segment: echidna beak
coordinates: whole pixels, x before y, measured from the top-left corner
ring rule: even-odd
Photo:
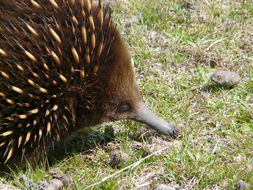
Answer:
[[[151,128],[162,134],[167,135],[168,135],[174,138],[178,136],[179,134],[178,130],[171,124],[167,122],[150,111],[150,110],[144,103],[140,103],[137,109],[137,111],[133,119],[134,120],[145,124]]]

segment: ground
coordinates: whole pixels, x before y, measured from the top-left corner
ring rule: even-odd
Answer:
[[[158,189],[161,185],[177,189],[234,189],[241,179],[253,189],[253,52],[253,5],[252,0],[125,0],[110,1],[114,10],[113,15],[118,28],[122,33],[129,47],[136,73],[137,81],[142,93],[143,98],[156,114],[178,125],[181,129],[181,135],[176,139],[172,139],[162,136],[138,123],[129,121],[116,122],[93,128],[89,135],[81,133],[65,143],[64,148],[55,148],[54,152],[49,155],[50,159],[49,168],[39,165],[33,169],[22,171],[14,171],[1,180],[20,187],[26,188],[20,176],[24,175],[29,178],[35,183],[50,179],[49,170],[56,169],[60,170],[71,179],[70,184],[66,189],[83,189],[133,164],[134,167],[127,168],[116,175],[92,187],[96,189]],[[242,78],[238,86],[232,89],[227,89],[215,86],[210,80],[211,74],[219,69],[236,71]],[[112,153],[118,155],[118,162],[112,163]]]

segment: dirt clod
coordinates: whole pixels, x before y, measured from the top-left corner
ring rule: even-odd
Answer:
[[[115,168],[120,167],[120,165],[126,162],[130,159],[130,155],[129,157],[127,154],[120,151],[112,151],[114,152],[110,152],[112,153],[110,154],[108,162],[111,167]]]
[[[57,179],[61,181],[64,186],[68,186],[70,182],[70,179],[61,171],[57,169],[53,170],[51,170],[50,173],[53,179]]]

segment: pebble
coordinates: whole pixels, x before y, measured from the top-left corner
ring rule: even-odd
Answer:
[[[20,179],[23,181],[27,189],[33,189],[35,185],[34,185],[33,181],[24,175],[22,175]]]
[[[40,181],[37,186],[37,189],[40,190],[45,190],[48,185],[49,184],[45,181]]]
[[[177,188],[171,186],[166,184],[159,184],[153,189],[158,190],[176,190]]]
[[[63,181],[61,181],[58,179],[53,179],[49,181],[47,186],[46,186],[45,190],[62,190],[64,186],[62,182]]]
[[[19,188],[15,187],[11,185],[3,184],[1,181],[0,184],[0,189],[3,190],[22,190]]]
[[[221,71],[217,71],[211,75],[211,80],[218,85],[223,87],[230,88],[235,87],[239,82],[241,78],[240,77],[237,73],[229,71],[219,70]]]
[[[62,181],[58,179],[53,179],[49,181],[48,182],[44,181],[39,182],[37,188],[39,190],[62,190],[64,187],[64,185]]]
[[[249,184],[248,184],[242,180],[241,180],[237,183],[236,187],[237,185],[238,190],[245,190],[249,189]]]

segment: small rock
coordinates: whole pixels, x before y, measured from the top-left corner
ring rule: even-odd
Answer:
[[[221,86],[228,88],[231,88],[236,86],[239,82],[241,78],[240,77],[237,73],[229,71],[225,71],[221,70],[220,71],[216,71],[216,72],[212,74],[211,79],[214,82],[218,85]]]
[[[151,189],[150,184],[151,183],[147,183],[140,185],[133,189],[134,190],[150,190]]]
[[[0,184],[0,189],[3,190],[22,190],[19,188],[15,187],[11,185],[3,184],[1,181]]]
[[[248,184],[242,180],[240,180],[236,185],[238,189],[239,190],[245,190],[249,189],[249,184]]]
[[[131,157],[126,154],[122,152],[118,151],[112,151],[114,152],[110,152],[112,153],[110,154],[108,162],[110,166],[116,168],[114,167],[118,167],[122,164],[126,162],[130,159],[130,158]]]
[[[46,186],[45,190],[59,190],[63,189],[64,185],[63,184],[60,180],[56,179],[53,179],[49,181],[47,186]]]
[[[171,187],[170,185],[163,184],[159,184],[153,189],[158,190],[176,190],[176,188],[175,187]]]
[[[37,186],[37,189],[40,190],[45,190],[48,185],[49,184],[45,181],[40,181]]]
[[[29,190],[34,188],[34,184],[32,180],[28,178],[24,175],[23,176],[22,175],[20,179],[24,182],[24,183],[27,189],[29,189]]]

